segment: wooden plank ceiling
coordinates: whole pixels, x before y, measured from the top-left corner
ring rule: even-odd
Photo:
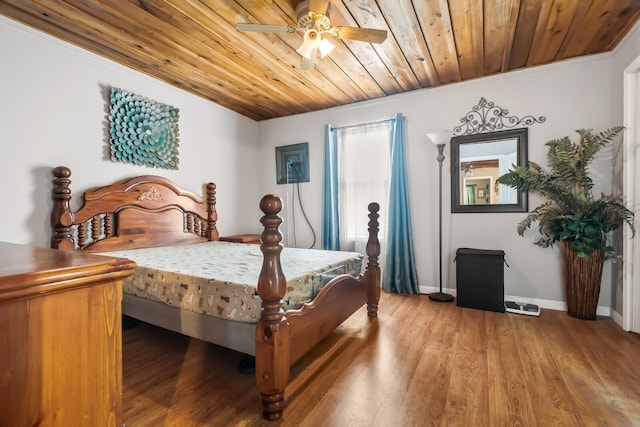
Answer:
[[[331,0],[331,24],[383,29],[389,32],[383,44],[335,40],[338,46],[311,71],[300,71],[300,55],[295,51],[303,41],[298,33],[240,33],[234,25],[241,22],[286,25],[296,25],[295,7],[299,0],[34,0],[0,0],[0,13],[21,22],[214,102],[255,120],[260,120],[308,112],[428,87],[432,87],[612,50],[640,17],[640,0]]]

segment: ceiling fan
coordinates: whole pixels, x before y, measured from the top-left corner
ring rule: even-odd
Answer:
[[[387,36],[387,30],[342,26],[332,27],[330,21],[330,0],[304,0],[296,6],[297,26],[276,25],[245,23],[237,23],[236,30],[244,32],[303,33],[303,42],[297,51],[302,57],[300,70],[309,70],[314,68],[318,54],[323,58],[335,47],[329,37],[374,43],[383,43]]]

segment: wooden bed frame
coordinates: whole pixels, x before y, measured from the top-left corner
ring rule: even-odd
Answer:
[[[132,317],[200,339],[256,356],[256,381],[261,393],[264,419],[275,420],[281,418],[285,403],[285,390],[289,382],[290,366],[325,338],[338,326],[366,303],[369,318],[377,317],[380,288],[378,225],[378,203],[369,204],[369,237],[366,248],[368,259],[365,272],[357,278],[346,275],[338,276],[325,285],[314,300],[298,310],[283,311],[282,299],[286,291],[286,280],[281,268],[280,259],[282,236],[280,232],[282,201],[277,195],[265,195],[259,203],[264,216],[260,220],[263,225],[261,249],[264,255],[257,287],[261,302],[261,316],[257,325],[210,317],[125,294],[123,300],[123,312]],[[149,175],[134,178],[85,192],[83,206],[74,213],[70,208],[70,168],[60,166],[53,170],[52,248],[96,252],[203,242],[218,240],[215,183],[205,184],[205,200],[190,191],[184,190],[166,178]]]

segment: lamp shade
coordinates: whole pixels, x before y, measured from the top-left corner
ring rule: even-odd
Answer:
[[[321,58],[323,58],[331,52],[335,47],[335,45],[325,38],[322,38],[322,39],[319,44],[318,49],[320,53]]]
[[[311,29],[306,31],[303,37],[303,42],[301,46],[296,50],[300,55],[308,59],[312,59],[313,56],[316,52],[321,40],[320,35],[316,30]]]
[[[426,133],[426,137],[435,145],[447,144],[453,136],[453,131],[449,130],[443,130],[441,131]]]

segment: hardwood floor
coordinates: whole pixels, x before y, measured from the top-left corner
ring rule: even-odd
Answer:
[[[640,336],[622,331],[612,320],[581,321],[569,317],[563,312],[543,310],[540,317],[488,312],[433,302],[424,296],[382,294],[378,320],[369,321],[365,307],[349,319],[313,353],[323,355],[318,359],[306,358],[294,365],[284,420],[270,423],[260,419],[260,398],[252,375],[238,374],[236,367],[241,354],[145,324],[123,332],[124,362],[123,400],[124,420],[128,427],[165,426],[427,426],[639,426],[640,419]]]

